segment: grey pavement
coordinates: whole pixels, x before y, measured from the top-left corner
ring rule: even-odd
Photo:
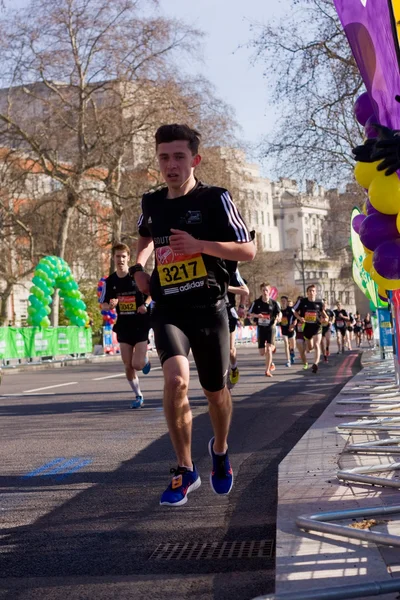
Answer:
[[[206,402],[192,366],[190,397],[193,410],[193,455],[202,476],[202,484],[184,507],[173,509],[158,506],[159,496],[169,481],[169,467],[176,466],[162,411],[162,375],[155,356],[151,373],[140,378],[146,402],[141,410],[129,410],[131,392],[124,377],[120,360],[100,361],[43,370],[22,369],[17,373],[5,373],[0,391],[1,442],[0,447],[0,600],[150,599],[245,600],[274,591],[274,549],[276,522],[276,491],[278,466],[358,368],[358,354],[336,357],[315,376],[297,365],[287,370],[280,348],[276,356],[277,369],[273,380],[267,380],[256,347],[239,348],[240,381],[233,392],[234,414],[230,439],[230,453],[236,481],[229,497],[214,496],[208,484],[210,462],[206,448],[211,434]]]
[[[400,547],[396,548],[319,532],[306,532],[299,529],[295,522],[298,516],[330,511],[346,511],[351,509],[383,507],[400,504],[399,489],[374,486],[365,483],[341,482],[335,477],[338,469],[353,469],[358,467],[399,461],[399,454],[379,456],[368,454],[353,454],[348,452],[348,445],[392,437],[400,433],[359,431],[337,432],[336,427],[344,423],[361,421],[362,417],[344,416],[339,417],[334,414],[369,409],[365,405],[337,404],[338,400],[350,400],[365,395],[372,388],[362,386],[385,386],[394,385],[393,360],[380,361],[377,353],[366,352],[363,357],[363,368],[343,389],[279,465],[276,554],[276,597],[291,593],[293,598],[306,590],[310,592],[333,590],[340,587],[389,580],[400,575]],[[374,522],[370,523],[371,531],[400,535],[400,515],[374,517]],[[399,471],[373,475],[398,481]],[[353,525],[364,520],[359,518],[350,520],[334,521],[343,525]],[[398,592],[378,596],[385,600],[399,598]],[[378,387],[373,397],[377,400],[386,392]],[[394,404],[400,401],[399,395],[385,400]],[[393,416],[400,416],[399,410],[392,410]],[[347,596],[362,599],[368,596]],[[382,406],[381,410],[387,410],[387,404]]]

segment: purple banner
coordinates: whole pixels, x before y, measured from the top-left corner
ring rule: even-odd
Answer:
[[[334,0],[336,9],[346,34],[359,69],[380,123],[394,129],[400,129],[400,104],[395,101],[395,96],[400,94],[400,55],[399,40],[400,0]]]

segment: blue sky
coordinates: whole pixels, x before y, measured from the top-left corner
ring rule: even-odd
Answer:
[[[244,141],[256,145],[262,137],[271,132],[277,116],[272,107],[268,105],[268,81],[263,75],[263,67],[261,63],[251,65],[252,51],[244,47],[252,37],[250,30],[251,24],[261,24],[276,18],[282,17],[289,8],[289,0],[276,0],[272,3],[264,0],[159,0],[160,11],[167,16],[176,17],[201,30],[206,34],[203,49],[203,62],[195,65],[194,70],[203,73],[215,86],[217,95],[230,104],[235,109],[237,120],[242,127]],[[28,0],[6,0],[6,6],[21,7],[27,4]]]
[[[253,66],[251,62],[252,51],[244,47],[251,38],[250,25],[257,23],[265,23],[273,18],[280,18],[288,8],[288,0],[279,0],[273,3],[265,0],[199,0],[195,2],[188,0],[161,0],[160,5],[164,14],[178,17],[202,30],[207,34],[204,43],[204,65],[199,67],[200,71],[215,84],[218,95],[235,108],[238,121],[243,128],[244,138],[253,143],[257,143],[261,136],[271,131],[276,117],[272,107],[268,106],[268,81],[263,75],[263,65],[259,63]]]

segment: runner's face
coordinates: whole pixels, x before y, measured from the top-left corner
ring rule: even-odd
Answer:
[[[285,298],[281,298],[281,305],[284,310],[288,305],[287,299]]]
[[[316,295],[316,289],[314,288],[310,288],[307,292],[307,296],[310,301],[315,301]]]
[[[127,252],[123,251],[116,251],[114,255],[114,263],[117,270],[122,271],[127,270],[129,261],[129,256]]]
[[[161,173],[169,189],[177,191],[184,186],[193,175],[194,169],[200,162],[201,158],[198,154],[194,156],[189,148],[188,142],[183,140],[177,140],[169,143],[160,143],[157,148],[157,156]]]
[[[262,290],[262,294],[265,301],[268,301],[270,297],[270,288],[268,287],[263,287]]]

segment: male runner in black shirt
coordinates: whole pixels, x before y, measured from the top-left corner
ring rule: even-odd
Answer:
[[[287,296],[283,295],[281,298],[281,319],[280,321],[281,331],[284,343],[286,359],[286,366],[289,367],[294,364],[295,356],[294,350],[295,342],[295,328],[297,321],[293,311],[293,303]]]
[[[309,351],[314,350],[314,363],[312,367],[312,372],[317,374],[321,351],[322,325],[327,323],[328,318],[324,310],[322,301],[316,299],[316,286],[313,284],[307,287],[307,298],[302,298],[298,300],[294,307],[294,313],[299,322],[304,324],[303,334],[308,346]]]
[[[267,283],[261,283],[260,288],[262,294],[258,299],[253,302],[249,309],[249,316],[255,319],[257,326],[257,335],[259,352],[261,356],[265,356],[265,376],[272,377],[271,371],[275,370],[275,366],[272,361],[272,354],[275,346],[276,324],[281,319],[281,308],[278,302],[270,298],[271,285]]]
[[[350,320],[347,312],[342,306],[340,302],[337,302],[336,307],[334,311],[334,326],[337,334],[338,354],[341,352],[344,353],[345,351],[345,343],[347,343],[348,335],[347,326]]]
[[[143,403],[143,395],[141,391],[136,371],[141,370],[146,374],[150,371],[150,364],[147,357],[148,334],[150,326],[148,308],[150,298],[146,302],[143,295],[137,288],[135,283],[129,275],[128,267],[130,258],[130,251],[127,245],[120,243],[113,245],[112,254],[116,271],[107,278],[103,287],[100,299],[102,310],[116,309],[118,317],[112,329],[116,332],[125,369],[127,379],[135,395],[135,399],[131,402],[131,408],[140,408]]]
[[[229,375],[228,388],[231,389],[239,382],[239,372],[237,364],[236,339],[236,329],[239,318],[244,317],[245,313],[245,304],[249,294],[249,290],[245,282],[241,276],[237,266],[237,262],[225,261],[229,272],[231,272],[227,296],[228,302],[227,306],[230,337],[230,370]],[[236,309],[236,296],[240,296],[240,304]]]
[[[323,299],[323,307],[328,318],[328,323],[322,326],[322,333],[321,348],[324,362],[328,362],[328,358],[330,354],[331,327],[334,319],[334,314],[331,309],[327,308],[326,299]]]
[[[232,410],[231,395],[226,385],[229,367],[229,326],[225,299],[230,277],[224,260],[239,261],[253,260],[255,248],[245,224],[226,189],[206,185],[195,179],[194,170],[202,160],[198,152],[201,134],[185,125],[174,124],[161,126],[156,133],[156,152],[161,173],[166,183],[166,187],[144,195],[142,201],[142,214],[138,221],[139,229],[137,264],[131,269],[139,287],[145,294],[150,291],[155,303],[152,319],[156,347],[163,367],[164,379],[164,411],[178,464],[171,482],[161,497],[160,504],[178,506],[187,502],[187,494],[200,486],[200,478],[191,455],[192,416],[188,399],[189,371],[188,355],[191,348],[201,384],[208,400],[210,416],[214,433],[208,447],[213,463],[210,484],[215,493],[224,495],[230,492],[233,482],[233,475],[227,452],[227,442]],[[156,266],[150,278],[142,269],[155,249]]]
[[[356,342],[357,347],[360,348],[361,346],[362,338],[363,324],[360,313],[358,310],[355,314],[355,320],[354,331]]]

